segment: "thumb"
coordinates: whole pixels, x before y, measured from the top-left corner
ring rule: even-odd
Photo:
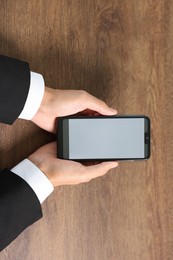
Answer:
[[[112,161],[110,162],[103,162],[96,165],[89,166],[85,167],[87,168],[87,176],[90,180],[91,179],[101,176],[105,175],[108,171],[118,166],[118,162]]]

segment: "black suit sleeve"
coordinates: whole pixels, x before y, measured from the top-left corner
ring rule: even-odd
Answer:
[[[11,242],[27,227],[42,217],[41,205],[36,195],[28,184],[21,178],[8,170],[3,170],[5,171],[0,172],[0,251],[2,250]]]
[[[4,56],[0,55],[0,122],[11,124],[17,119],[23,109],[24,106],[26,101],[29,89],[30,83],[30,72],[29,68],[28,63]]]
[[[0,251],[2,250],[10,243],[27,227],[42,217],[41,205],[36,195],[30,186],[21,178],[8,170],[4,170],[0,172]],[[29,89],[30,83],[30,72],[29,68],[28,63],[11,58],[0,55],[0,122],[11,124],[17,119],[24,107],[27,97]]]

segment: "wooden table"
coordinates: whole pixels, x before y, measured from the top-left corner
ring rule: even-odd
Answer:
[[[117,169],[110,172],[104,177],[82,185],[57,188],[42,206],[44,217],[26,230],[0,254],[0,259],[5,260],[100,260],[173,260],[173,5],[173,1],[151,0],[140,1],[130,0],[115,1],[91,0],[62,0],[58,1],[28,0],[0,0],[0,53],[28,61],[32,70],[41,73],[44,77],[47,86],[63,89],[84,89],[118,109],[119,114],[145,114],[151,118],[151,157],[149,161],[135,162],[122,162]],[[56,138],[27,121],[17,120],[13,126],[0,125],[0,168],[12,167],[39,147]]]

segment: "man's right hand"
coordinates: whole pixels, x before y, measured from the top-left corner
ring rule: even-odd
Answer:
[[[118,166],[118,163],[114,161],[108,162],[104,162],[89,166],[85,166],[81,163],[69,160],[63,160],[57,158],[57,154],[56,141],[43,146],[37,150],[27,158],[40,169],[47,177],[50,181],[54,187],[64,185],[71,185],[83,183],[88,182],[93,179],[104,175],[110,170]]]

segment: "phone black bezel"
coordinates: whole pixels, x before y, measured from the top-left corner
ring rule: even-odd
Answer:
[[[102,115],[96,116],[79,116],[73,115],[75,116],[70,116],[62,117],[58,118],[57,137],[57,144],[58,142],[57,149],[57,154],[58,158],[68,160],[72,160],[68,158],[64,158],[63,153],[63,120],[66,119],[84,119],[111,118],[144,118],[145,120],[145,130],[146,128],[145,135],[145,141],[144,139],[145,145],[145,149],[147,146],[147,149],[145,151],[145,157],[143,158],[104,158],[97,159],[99,158],[92,159],[94,158],[88,159],[73,159],[73,160],[74,161],[80,162],[95,161],[101,161],[99,162],[106,161],[125,161],[142,160],[146,160],[150,158],[150,119],[148,116],[142,115],[125,115],[105,116],[100,116]],[[146,121],[147,123],[147,130],[146,127]]]

